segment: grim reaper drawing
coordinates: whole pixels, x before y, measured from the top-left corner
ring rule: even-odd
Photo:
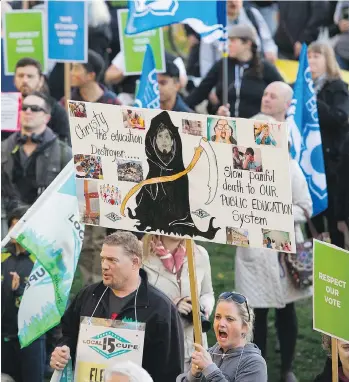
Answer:
[[[206,232],[200,231],[195,225],[192,219],[190,209],[188,174],[195,166],[203,151],[212,157],[215,165],[214,170],[210,169],[214,184],[210,189],[210,196],[206,204],[210,204],[216,195],[218,178],[216,157],[210,145],[205,138],[200,139],[208,146],[206,148],[200,145],[196,150],[193,159],[187,168],[184,167],[182,155],[182,144],[178,129],[172,122],[168,112],[164,111],[153,118],[145,140],[145,148],[149,169],[147,178],[132,189],[125,198],[121,207],[121,213],[125,216],[124,211],[127,201],[136,191],[140,190],[136,197],[137,206],[133,212],[127,207],[129,218],[138,220],[136,226],[138,230],[147,232],[159,230],[165,234],[174,234],[194,236],[199,236],[209,239],[213,239],[220,228],[213,228],[214,216],[210,219],[208,228]],[[211,149],[210,155],[205,151]]]

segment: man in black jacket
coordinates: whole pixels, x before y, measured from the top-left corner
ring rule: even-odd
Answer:
[[[71,149],[68,145],[60,140],[47,125],[50,119],[51,111],[50,100],[46,94],[38,92],[33,92],[23,99],[20,115],[21,131],[13,134],[1,143],[1,172],[16,190],[19,196],[20,202],[30,205],[34,203],[41,194],[49,185],[70,160],[72,156]],[[14,196],[5,194],[4,207],[6,209]]]
[[[15,70],[14,83],[17,89],[22,95],[23,98],[34,91],[44,91],[45,80],[40,63],[34,59],[30,58],[23,58],[17,62]],[[51,110],[51,117],[48,125],[57,136],[63,141],[70,144],[70,132],[68,116],[66,110],[56,101],[50,96]]]
[[[58,370],[62,370],[68,362],[69,357],[75,360],[80,321],[81,316],[105,318],[137,320],[146,324],[142,366],[152,377],[155,382],[175,382],[177,376],[183,371],[184,359],[184,337],[180,319],[176,308],[170,300],[160,291],[148,283],[146,272],[140,268],[142,260],[142,248],[136,236],[129,232],[118,231],[106,237],[100,254],[102,265],[103,281],[84,288],[71,303],[61,320],[63,336],[58,347],[53,351],[51,359],[51,367]]]

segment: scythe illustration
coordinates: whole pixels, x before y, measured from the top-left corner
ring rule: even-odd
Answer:
[[[211,145],[208,140],[204,137],[202,137],[199,143],[199,146],[195,148],[195,151],[192,159],[189,165],[182,171],[176,174],[168,176],[162,176],[144,180],[135,186],[130,190],[122,201],[120,211],[121,215],[125,217],[125,209],[128,202],[132,196],[136,193],[144,186],[154,184],[170,182],[177,180],[182,177],[186,175],[194,169],[200,158],[204,151],[208,159],[209,169],[209,174],[207,186],[208,186],[209,194],[207,201],[204,203],[207,205],[211,203],[214,199],[216,195],[218,186],[218,172],[217,159],[214,151]]]

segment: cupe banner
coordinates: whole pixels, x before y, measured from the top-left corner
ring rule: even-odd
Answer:
[[[50,329],[58,324],[65,310],[82,245],[84,234],[84,225],[79,222],[79,217],[72,160],[66,166],[35,203],[4,239],[3,244],[10,237],[15,239],[19,244],[35,256],[37,260],[30,275],[20,306],[18,317],[19,338],[21,347],[27,346]]]
[[[103,104],[69,101],[70,124],[80,216],[82,222],[111,228],[183,237],[254,248],[271,248],[271,240],[275,241],[274,249],[286,252],[296,252],[286,123],[267,122],[245,119],[226,118],[196,114],[118,106]]]

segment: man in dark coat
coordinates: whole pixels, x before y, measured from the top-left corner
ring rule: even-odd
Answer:
[[[140,268],[142,260],[142,248],[136,236],[129,232],[119,231],[111,235],[107,236],[102,247],[101,257],[103,281],[86,287],[74,299],[61,320],[63,336],[58,347],[53,351],[51,359],[51,367],[58,370],[62,370],[68,362],[69,356],[75,361],[80,321],[80,317],[89,317],[110,318],[119,320],[136,321],[146,324],[145,333],[142,366],[151,376],[155,382],[175,382],[177,376],[183,371],[184,363],[184,336],[180,318],[175,306],[166,295],[148,283],[146,272]]]

